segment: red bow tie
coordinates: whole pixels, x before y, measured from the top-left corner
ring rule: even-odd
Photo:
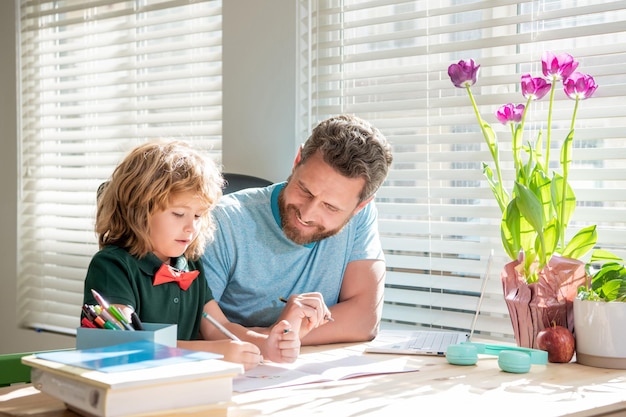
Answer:
[[[186,272],[178,271],[166,264],[163,264],[154,276],[153,285],[158,285],[172,281],[177,282],[181,289],[187,290],[192,283],[199,274],[200,273],[198,270]]]

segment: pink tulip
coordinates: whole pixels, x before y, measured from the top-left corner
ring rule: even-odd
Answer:
[[[551,52],[547,51],[542,54],[542,68],[544,76],[557,80],[561,79],[565,80],[573,73],[578,66],[578,64],[570,54],[564,53],[557,56]]]
[[[456,64],[451,64],[448,68],[448,74],[451,80],[456,87],[461,88],[465,88],[474,84],[475,84],[480,66],[480,65],[475,64],[474,60],[472,58],[468,61],[461,60]]]
[[[570,99],[580,99],[582,100],[591,97],[598,87],[593,77],[589,75],[578,72],[573,72],[563,84],[565,92]]]
[[[551,88],[551,84],[547,82],[544,78],[539,77],[533,78],[530,74],[526,74],[521,77],[521,87],[523,96],[528,99],[529,98],[536,100],[539,100],[545,96],[549,92]]]

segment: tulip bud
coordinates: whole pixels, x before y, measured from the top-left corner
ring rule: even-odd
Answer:
[[[503,124],[514,123],[520,123],[521,121],[525,106],[522,104],[515,105],[511,103],[502,106],[497,110],[496,115],[497,119]]]

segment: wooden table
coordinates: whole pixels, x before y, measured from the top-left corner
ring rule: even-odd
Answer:
[[[626,415],[626,370],[614,370],[584,366],[576,363],[562,364],[533,365],[529,373],[521,374],[507,373],[499,370],[496,357],[483,357],[473,366],[452,366],[442,357],[410,356],[407,364],[418,372],[368,376],[336,381],[233,394],[233,405],[226,410],[198,413],[197,416],[220,415],[231,417],[270,416],[396,416],[432,414],[438,409],[444,417],[458,412],[471,416],[508,416],[540,417],[549,416],[611,416]],[[0,416],[42,416],[47,417],[76,416],[59,401],[38,392],[29,384],[0,389]],[[346,344],[303,348],[303,354],[336,349],[348,349],[351,353],[362,354],[364,344]],[[389,359],[390,355],[365,354],[382,360]],[[190,417],[194,414],[178,414]]]

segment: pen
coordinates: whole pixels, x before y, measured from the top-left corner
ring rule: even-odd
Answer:
[[[97,326],[91,321],[86,317],[84,317],[81,319],[81,323],[82,327],[89,328],[97,328]]]
[[[109,305],[109,306],[106,310],[113,318],[117,320],[118,324],[119,324],[126,330],[135,331],[134,327],[130,325],[126,319],[121,311],[114,305]]]
[[[329,315],[325,315],[324,318],[325,320],[334,322],[334,319]],[[279,297],[279,300],[284,303],[286,303],[289,301],[283,297]]]
[[[123,327],[127,330],[135,331],[134,327],[130,325],[130,324],[124,315],[118,307],[114,305],[110,305],[107,309],[108,312],[121,323]]]
[[[123,330],[124,328],[108,311],[102,308],[103,307],[99,305],[94,307],[94,309],[97,315],[102,318],[105,322],[111,323],[115,328],[119,330]]]
[[[84,315],[89,321],[93,322],[96,316],[95,311],[94,311],[92,306],[87,304],[82,305],[82,310]]]
[[[109,321],[103,319],[103,318],[99,316],[97,317],[96,317],[94,321],[102,328],[114,330],[120,330],[118,327]]]
[[[227,329],[220,323],[206,312],[202,312],[202,317],[206,319],[210,322],[227,337],[234,341],[241,341],[239,338]]]
[[[122,329],[131,330],[135,330],[128,322],[121,311],[114,305],[112,305],[103,297],[98,292],[93,289],[91,289],[92,294],[98,303],[107,314],[105,314],[105,318],[110,321],[117,325],[121,326]],[[109,315],[112,317],[107,317]]]
[[[98,316],[94,306],[88,304],[84,304],[82,308],[84,315],[83,319],[81,321],[83,327],[90,327],[86,322],[91,323],[94,328],[105,328],[104,324],[105,320]]]
[[[91,291],[98,304],[104,309],[108,309],[109,305],[108,301],[103,298],[98,292],[93,289],[91,289]]]

